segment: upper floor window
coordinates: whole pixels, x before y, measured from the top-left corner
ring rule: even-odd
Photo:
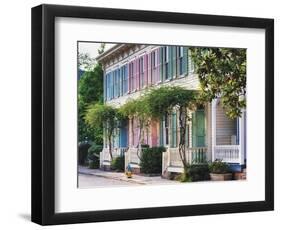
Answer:
[[[152,65],[154,69],[156,68],[157,64],[157,56],[155,51],[153,51],[152,54]]]
[[[164,48],[164,66],[165,80],[169,78],[168,73],[169,70],[168,69],[169,51],[169,48],[170,47],[166,46]]]
[[[144,85],[144,67],[145,69],[144,64],[144,57],[142,57],[139,59],[140,73],[140,83],[141,89]]]
[[[183,62],[183,47],[179,47],[179,75],[182,75],[184,71],[184,68],[183,65],[184,67]]]

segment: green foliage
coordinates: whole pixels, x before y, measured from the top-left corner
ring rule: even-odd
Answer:
[[[189,108],[193,108],[196,104],[196,92],[192,90],[188,90],[178,86],[162,86],[164,87],[155,88],[149,91],[146,96],[146,101],[150,112],[152,116],[158,118],[162,118],[165,113],[170,113],[175,106],[180,107]]]
[[[197,181],[202,181],[209,180],[210,178],[209,174],[210,170],[209,169],[208,164],[191,164],[189,170],[189,175],[192,182]]]
[[[116,119],[118,111],[114,108],[111,106],[104,104],[95,104],[89,106],[85,117],[86,122],[92,127],[95,128],[99,128],[105,126],[105,128],[113,130],[116,126]]]
[[[120,171],[124,171],[125,167],[125,159],[124,154],[123,156],[119,156],[115,158],[112,160],[111,169],[113,170]]]
[[[88,150],[88,156],[89,164],[89,168],[94,169],[100,168],[99,167],[99,162],[100,152],[102,151],[103,147],[104,146],[100,145],[92,144],[90,148]]]
[[[229,166],[227,163],[221,161],[221,160],[217,160],[215,161],[211,163],[210,162],[209,168],[211,173],[215,173],[219,174],[228,173],[230,171]]]
[[[79,53],[78,56],[78,68],[87,70],[91,70],[91,69],[94,64],[95,59],[94,61],[94,59],[90,57],[89,53]]]
[[[147,148],[143,149],[142,154],[140,161],[141,171],[144,173],[149,173],[147,174],[154,173],[161,173],[162,169],[162,153],[166,151],[167,150],[163,147],[154,147],[150,148]]]
[[[99,144],[103,144],[102,133],[102,127],[96,128],[95,129],[85,122],[85,116],[87,109],[90,104],[94,104],[102,101],[103,89],[103,72],[100,64],[97,64],[93,69],[84,73],[79,81],[78,90],[78,123],[79,141],[83,141],[87,139]]]
[[[192,90],[188,90],[178,86],[166,86],[162,87],[153,89],[147,93],[146,98],[147,103],[152,117],[162,119],[164,114],[170,114],[174,108],[177,108],[179,113],[178,117],[180,134],[179,141],[179,154],[183,164],[186,168],[188,162],[187,161],[185,151],[186,140],[186,136],[187,120],[191,118],[188,116],[187,109],[191,109],[192,110],[196,108],[197,102],[197,93]]]
[[[93,70],[91,71],[87,71],[84,73],[79,81],[78,91],[79,95],[79,100],[86,104],[89,104],[95,102],[102,102],[103,100],[103,72],[102,67],[100,64],[96,64]]]
[[[201,86],[201,90],[200,99],[203,101],[210,101],[218,96],[221,98],[222,106],[225,110],[228,117],[233,119],[241,115],[242,109],[246,107],[246,100],[245,96],[246,92],[246,49],[228,48],[191,48],[191,54],[195,67],[195,72],[198,74]]]
[[[81,165],[85,164],[86,159],[87,161],[88,149],[89,149],[91,145],[87,142],[83,142],[79,144],[78,147],[78,163]]]
[[[185,167],[184,165],[184,172],[180,174],[177,175],[174,179],[181,182],[190,182],[192,181],[189,173],[190,165],[186,165]]]
[[[207,163],[202,163],[204,164],[189,164],[185,167],[184,168],[184,172],[175,177],[175,179],[181,182],[187,182],[204,181],[209,180],[210,178],[209,171],[210,173],[209,166]]]
[[[144,130],[148,128],[150,123],[151,117],[150,109],[148,104],[147,97],[143,96],[142,96],[137,99],[132,99],[127,101],[124,105],[120,107],[119,111],[122,116],[128,118],[133,118],[137,120],[138,122],[140,135],[139,136],[139,141],[138,145],[143,143],[144,134]],[[131,122],[133,121],[132,119]]]
[[[114,129],[119,127],[119,122],[123,119],[122,115],[118,112],[118,109],[114,108],[111,106],[105,104],[101,104],[97,103],[96,104],[90,105],[88,108],[85,118],[86,123],[91,127],[94,129],[104,129],[109,145],[109,153],[112,160],[112,141]]]

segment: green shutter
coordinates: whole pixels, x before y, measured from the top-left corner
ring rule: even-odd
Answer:
[[[163,123],[163,119],[164,118],[160,119],[160,125],[159,123],[160,129],[159,128],[160,135],[160,146],[164,146],[164,138],[163,134],[164,130]]]
[[[177,65],[176,61],[177,57],[177,47],[175,46],[172,47],[173,61],[173,65],[172,63],[173,67],[173,71],[172,76],[176,76],[177,74]]]
[[[198,110],[192,114],[192,146],[195,147],[204,147],[205,145],[205,114],[204,110]]]
[[[188,69],[188,74],[190,74],[194,72],[194,64],[191,57],[191,53],[189,49],[188,50],[188,67],[187,65]]]
[[[173,75],[173,57],[172,46],[168,46],[168,79],[171,79]]]
[[[174,112],[172,114],[171,130],[171,147],[177,147],[177,114],[178,113]]]
[[[188,73],[188,47],[183,47],[183,73],[186,74]]]

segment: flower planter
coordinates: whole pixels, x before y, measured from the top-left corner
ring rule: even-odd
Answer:
[[[222,174],[214,173],[210,173],[211,182],[212,181],[221,181],[232,180],[232,173],[220,173]]]

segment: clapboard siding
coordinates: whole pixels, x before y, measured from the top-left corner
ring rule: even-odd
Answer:
[[[216,116],[216,144],[219,145],[231,145],[231,136],[236,134],[236,125],[235,120],[232,120],[227,117],[225,113],[225,112],[220,104],[217,105]]]
[[[199,80],[197,75],[195,74],[190,74],[190,75],[180,78],[176,78],[169,81],[164,82],[157,85],[155,85],[149,88],[154,88],[162,86],[180,86],[184,88],[194,90],[199,89]],[[148,88],[142,90],[131,93],[128,94],[117,98],[115,98],[109,101],[106,101],[106,104],[111,105],[115,107],[118,107],[124,104],[125,104],[128,99],[136,99],[142,95],[143,95],[150,89]]]

